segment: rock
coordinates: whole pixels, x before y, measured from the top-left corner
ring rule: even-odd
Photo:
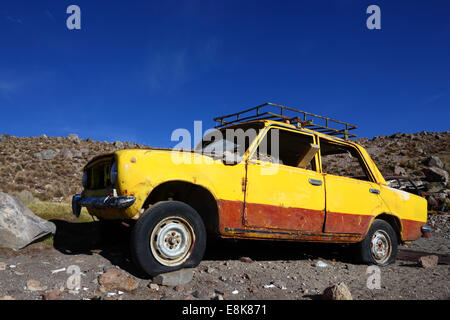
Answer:
[[[132,291],[138,288],[139,282],[134,279],[123,272],[117,269],[110,269],[98,277],[98,281],[101,286],[107,289],[111,290],[115,290]]]
[[[49,149],[39,152],[34,154],[33,156],[38,159],[41,160],[51,160],[55,158],[58,153],[57,151]]]
[[[284,282],[280,281],[276,280],[278,281],[274,281],[273,284],[274,285],[280,289],[284,290],[288,289],[287,288]]]
[[[348,288],[343,282],[339,282],[338,284],[332,286],[325,289],[323,293],[322,298],[325,300],[353,300],[352,296]]]
[[[15,198],[5,193],[0,192],[0,246],[15,249],[20,249],[26,246],[32,242],[49,234],[54,234],[56,231],[56,226],[51,222],[45,220],[38,217],[21,202]]]
[[[320,260],[314,265],[317,267],[323,267],[321,268],[325,267],[328,267],[328,264]]]
[[[406,176],[406,172],[405,169],[399,166],[395,166],[394,169],[394,174],[400,176]]]
[[[0,142],[4,142],[4,141],[8,140],[9,136],[10,138],[9,134],[3,134],[1,135],[0,136]]]
[[[70,149],[66,148],[64,148],[61,150],[61,154],[64,159],[69,159],[69,160],[73,158],[73,154]]]
[[[0,271],[2,271],[6,270],[7,264],[3,262],[0,262]]]
[[[443,167],[444,169],[444,165],[440,158],[436,156],[431,156],[426,159],[425,164],[430,167],[437,167],[442,169]]]
[[[253,261],[251,258],[247,257],[241,257],[240,256],[239,261],[247,263],[252,263]]]
[[[147,286],[151,289],[157,291],[159,290],[159,285],[154,283],[151,283]]]
[[[47,286],[42,286],[39,281],[35,280],[28,280],[26,284],[27,284],[27,290],[32,291],[43,291],[47,289]]]
[[[82,152],[77,150],[73,150],[72,152],[74,160],[75,159],[82,159],[83,157],[83,156]]]
[[[43,134],[39,137],[43,139],[48,139],[48,136],[45,134]]]
[[[67,138],[71,141],[77,144],[80,143],[80,140],[77,134],[69,134]]]
[[[153,279],[153,282],[157,284],[167,286],[171,286],[184,285],[190,282],[193,278],[193,269],[189,268],[190,269],[182,269],[177,271],[161,274],[157,276]]]
[[[90,152],[90,149],[88,148],[81,148],[80,152],[85,156],[89,156]]]
[[[112,144],[116,147],[119,148],[123,148],[124,146],[124,144],[120,141],[116,141]]]
[[[184,290],[184,287],[182,285],[178,285],[174,287],[174,289],[176,292],[180,292]]]
[[[424,268],[433,268],[437,266],[438,264],[438,260],[439,260],[438,256],[434,255],[431,255],[427,256],[423,256],[419,258],[419,265]]]
[[[16,299],[10,296],[2,296],[4,297],[0,297],[0,301],[12,300],[16,300]]]
[[[446,170],[435,167],[430,167],[428,168],[423,168],[422,170],[425,175],[426,179],[426,181],[433,182],[443,182],[447,184],[449,180],[449,174]]]
[[[59,290],[51,290],[53,291],[49,291],[42,295],[42,299],[45,300],[62,300],[64,299],[60,296],[59,295]]]

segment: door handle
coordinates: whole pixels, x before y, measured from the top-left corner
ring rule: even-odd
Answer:
[[[318,186],[322,185],[322,181],[321,180],[313,179],[310,178],[309,181],[309,183],[313,185]]]
[[[380,190],[371,188],[369,191],[372,193],[376,194],[380,194]]]

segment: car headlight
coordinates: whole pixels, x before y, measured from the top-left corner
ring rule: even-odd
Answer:
[[[117,179],[118,173],[117,168],[117,164],[118,163],[114,162],[111,168],[110,176],[111,184],[115,184],[115,183]]]
[[[84,188],[87,188],[87,171],[84,171],[83,173],[82,180],[82,184]]]

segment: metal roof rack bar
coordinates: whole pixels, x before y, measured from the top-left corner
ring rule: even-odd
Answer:
[[[293,108],[272,103],[265,103],[252,108],[251,108],[232,114],[214,118],[214,121],[219,123],[215,128],[220,128],[253,120],[271,120],[284,123],[288,123],[320,132],[326,134],[334,136],[340,136],[347,140],[358,136],[348,131],[358,129],[357,126],[344,122],[330,118],[299,110]],[[267,111],[261,109],[268,109],[270,106],[273,110],[278,108],[278,113]],[[325,125],[314,123],[314,120],[324,122]]]

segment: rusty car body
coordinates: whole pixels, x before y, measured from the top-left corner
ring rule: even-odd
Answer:
[[[119,150],[113,153],[95,157],[84,167],[83,192],[73,197],[73,212],[78,215],[81,206],[87,207],[89,213],[103,221],[130,219],[137,221],[132,234],[131,244],[134,261],[145,272],[151,275],[196,265],[201,261],[207,235],[221,238],[279,240],[357,244],[363,262],[384,265],[395,261],[397,244],[411,242],[431,231],[427,225],[427,201],[414,194],[390,187],[365,149],[350,139],[356,126],[275,104],[268,103],[217,119],[217,131],[255,128],[257,136],[245,140],[243,151],[234,162],[227,162],[224,155],[204,152],[209,143],[202,142],[195,150],[173,150],[156,148]],[[261,152],[276,134],[279,138],[279,159],[275,160]],[[267,111],[263,108],[275,108],[277,112]],[[323,124],[314,123],[318,118]]]

